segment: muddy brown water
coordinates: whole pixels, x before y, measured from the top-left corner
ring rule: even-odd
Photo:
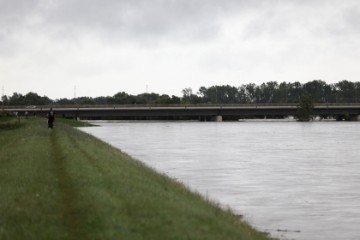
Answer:
[[[341,240],[360,240],[360,122],[313,122],[309,123],[264,121],[226,122],[217,123],[212,122],[95,122],[101,127],[82,128],[82,130],[102,139],[159,171],[165,173],[224,206],[229,206],[237,213],[244,216],[247,221],[260,230],[269,232],[271,236],[283,239],[310,240]]]

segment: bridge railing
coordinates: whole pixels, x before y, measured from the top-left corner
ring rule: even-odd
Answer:
[[[195,107],[193,108],[200,107],[198,108],[205,107],[262,107],[260,106],[269,107],[269,106],[276,107],[276,106],[283,107],[288,107],[286,106],[293,107],[299,105],[295,103],[253,103],[251,104],[124,104],[90,105],[23,105],[9,106],[11,105],[4,106],[0,106],[0,109],[6,110],[9,109],[19,109],[24,110],[28,109],[30,111],[37,109],[38,110],[43,110],[51,108],[55,109],[58,108],[76,108],[80,109],[87,108],[133,108],[135,107],[144,108],[151,107],[149,108],[164,107],[175,107],[173,108],[180,107]],[[328,106],[330,107],[343,106],[355,106],[353,107],[359,106],[360,108],[360,103],[314,103],[314,107],[324,107]]]

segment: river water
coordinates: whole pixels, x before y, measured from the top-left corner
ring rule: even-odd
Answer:
[[[179,180],[190,188],[219,203],[224,206],[230,206],[237,214],[241,214],[251,224],[260,230],[269,232],[271,236],[283,239],[310,240],[360,240],[360,122],[312,122],[308,123],[259,121],[229,122],[109,122],[95,122],[102,127],[82,128],[82,130],[102,139],[159,171]]]

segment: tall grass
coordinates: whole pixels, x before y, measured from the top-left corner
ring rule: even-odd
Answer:
[[[90,136],[60,122],[51,130],[47,129],[46,120],[25,120],[25,124],[18,128],[10,130],[0,130],[0,239],[157,239],[270,239],[263,233],[259,233],[230,212],[223,210],[199,196],[188,191],[183,185],[155,172],[129,156]]]

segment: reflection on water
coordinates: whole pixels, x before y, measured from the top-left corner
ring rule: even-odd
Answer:
[[[176,122],[96,122],[102,126],[82,129],[108,142],[158,170],[178,179],[193,189],[224,205],[230,206],[258,229],[270,232],[272,236],[283,239],[360,240],[360,155],[359,147],[360,133],[360,122],[315,122],[309,123],[287,122],[224,122],[220,123]]]

